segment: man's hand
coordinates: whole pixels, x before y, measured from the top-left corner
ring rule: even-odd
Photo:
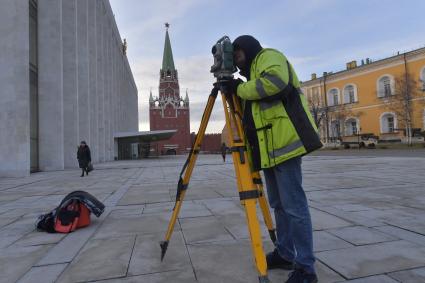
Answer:
[[[237,88],[239,85],[240,84],[244,82],[240,79],[233,79],[229,81],[223,83],[223,90],[226,95],[229,94],[237,94]]]

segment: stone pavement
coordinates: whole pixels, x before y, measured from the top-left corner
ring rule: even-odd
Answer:
[[[22,179],[0,179],[0,282],[216,282],[257,282],[257,275],[253,264],[244,213],[239,203],[232,162],[222,164],[220,155],[201,155],[196,166],[184,204],[164,261],[161,264],[159,241],[163,239],[173,207],[177,181],[185,156],[164,157],[139,161],[115,162],[97,165],[95,170],[88,177],[80,178],[78,170],[38,173]],[[388,283],[394,282],[417,283],[425,281],[425,158],[378,157],[308,156],[303,160],[304,184],[310,203],[313,222],[319,282],[337,282]],[[100,218],[93,217],[92,225],[69,234],[51,234],[34,231],[34,223],[38,215],[55,207],[66,194],[75,190],[85,190],[99,198],[108,207]],[[289,272],[274,270],[268,273],[272,282],[284,282]],[[264,243],[269,251],[272,247],[263,227]]]

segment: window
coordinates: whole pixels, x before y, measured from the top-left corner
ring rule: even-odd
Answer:
[[[355,135],[358,134],[358,121],[354,118],[349,118],[351,119],[347,119],[345,123],[345,131],[347,136]]]
[[[353,103],[357,101],[356,94],[356,90],[354,85],[349,85],[344,88],[344,103]]]
[[[394,133],[394,117],[391,116],[386,118],[387,120],[388,128],[388,132],[392,133],[393,131]]]
[[[389,75],[385,75],[378,80],[378,97],[388,97],[392,95],[393,94],[392,90],[392,86],[393,82],[391,77]]]
[[[333,122],[332,120],[330,127],[331,127],[330,130],[330,137],[332,138],[336,138],[340,137],[340,125],[339,121],[335,120]]]
[[[394,113],[383,113],[381,116],[381,132],[384,133],[394,133],[397,128],[397,121]]]
[[[328,102],[329,106],[339,105],[339,90],[335,88],[332,88],[328,93]]]

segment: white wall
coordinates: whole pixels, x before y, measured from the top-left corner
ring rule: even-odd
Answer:
[[[122,53],[121,38],[108,0],[38,0],[38,45],[39,144],[39,164],[41,171],[58,170],[77,167],[76,152],[79,142],[85,139],[91,148],[93,162],[114,160],[114,147],[113,136],[115,132],[138,131],[137,90],[126,56]],[[0,176],[28,175],[30,170],[29,107],[29,37],[28,0],[3,0],[0,12],[0,35],[2,39],[0,43],[1,77],[0,102]]]
[[[13,177],[29,175],[30,169],[30,150],[29,113],[29,15],[29,9],[28,0],[2,0],[0,12],[0,34],[1,38],[0,43],[0,106],[0,177],[8,176]]]

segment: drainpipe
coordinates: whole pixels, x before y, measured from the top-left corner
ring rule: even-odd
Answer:
[[[326,134],[326,138],[325,142],[327,143],[329,140],[329,128],[328,105],[327,96],[326,81],[327,73],[324,72],[323,75],[323,83],[324,91],[325,109],[325,118],[326,126],[325,130]]]
[[[408,145],[411,146],[412,126],[411,116],[410,109],[411,104],[410,106],[411,101],[408,76],[407,65],[406,53],[404,53],[403,56],[404,64],[405,82],[405,86],[406,96],[404,99],[404,103],[406,103],[406,109],[404,109],[406,112],[406,130]]]

